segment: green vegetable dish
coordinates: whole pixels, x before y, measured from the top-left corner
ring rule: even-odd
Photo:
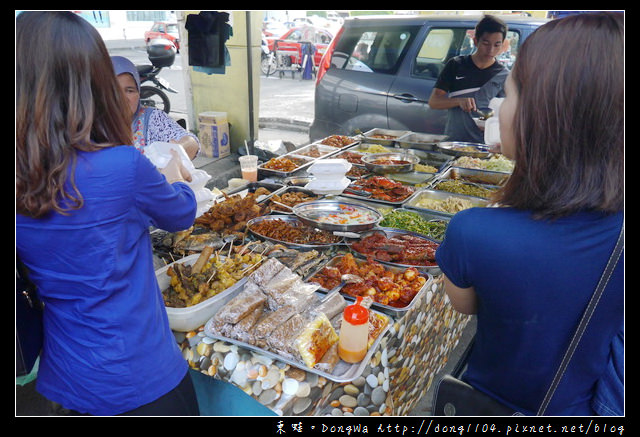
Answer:
[[[416,212],[404,210],[392,210],[380,221],[379,226],[407,230],[413,232],[419,233],[435,240],[441,241],[444,237],[448,221],[442,220],[428,220],[422,217]]]

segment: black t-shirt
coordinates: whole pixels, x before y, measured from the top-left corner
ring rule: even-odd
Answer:
[[[448,92],[450,97],[472,97],[475,92],[498,73],[506,68],[496,61],[490,67],[483,69],[478,68],[471,59],[471,55],[465,56],[458,56],[449,60],[435,83],[434,87]]]

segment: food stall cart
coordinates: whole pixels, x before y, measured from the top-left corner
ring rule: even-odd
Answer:
[[[214,334],[212,313],[188,327],[172,325],[176,339],[191,369],[233,384],[278,415],[292,416],[327,415],[408,415],[424,395],[458,343],[470,317],[459,313],[452,308],[444,291],[442,276],[436,264],[421,269],[426,281],[409,305],[401,309],[375,303],[370,308],[388,318],[388,325],[370,346],[369,352],[362,363],[341,370],[325,371],[254,345]],[[285,192],[301,195],[299,202],[313,202],[312,194],[290,183],[316,160],[339,157],[346,152],[350,153],[349,160],[362,159],[356,166],[375,171],[369,177],[384,179],[382,186],[360,183],[361,174],[352,177],[353,184],[339,196],[330,197],[331,202],[350,202],[375,209],[385,218],[375,227],[391,238],[405,225],[404,233],[419,237],[434,222],[441,224],[462,208],[487,205],[487,199],[435,189],[436,185],[446,180],[464,181],[471,177],[463,189],[483,187],[491,190],[493,181],[505,181],[510,168],[494,168],[502,165],[501,158],[489,154],[479,146],[446,144],[440,149],[437,141],[429,140],[419,144],[412,140],[408,154],[421,159],[411,159],[410,174],[405,170],[394,175],[393,165],[407,165],[400,158],[407,155],[407,146],[388,132],[377,135],[371,134],[362,141],[353,142],[349,138],[334,136],[260,165],[261,181],[240,187],[254,196],[259,193],[271,200],[276,213],[289,212],[288,219],[295,206],[286,204]],[[317,260],[332,260],[350,253],[363,256],[358,245],[338,245],[330,243],[312,245]],[[481,165],[496,157],[493,170],[468,171],[456,166],[454,158],[469,158],[463,165]],[[263,207],[245,205],[245,210],[256,210],[255,217],[244,217],[243,225],[265,221]],[[266,237],[261,239],[281,247],[308,248],[303,245]],[[233,248],[222,239],[216,253],[227,252],[231,256]],[[386,152],[377,166],[369,152]],[[213,209],[199,221],[214,224]],[[395,186],[408,179],[414,182],[399,189]],[[441,228],[438,234],[429,237],[440,241],[444,232]],[[258,232],[249,232],[253,238],[263,236]],[[308,282],[312,275],[307,272],[302,277]],[[221,298],[225,306],[232,297]],[[241,289],[246,282],[231,287]],[[427,156],[435,161],[425,163]],[[269,195],[265,186],[274,191]],[[320,255],[329,252],[325,259]]]

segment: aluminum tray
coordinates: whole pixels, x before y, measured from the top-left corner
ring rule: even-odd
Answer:
[[[360,204],[325,199],[316,201],[308,202],[296,205],[293,209],[293,213],[303,222],[313,227],[330,231],[355,232],[359,232],[372,229],[381,220],[382,216],[376,209]],[[319,221],[322,217],[333,214],[341,214],[345,209],[352,211],[359,211],[372,216],[372,220],[365,223],[345,224],[328,223]]]
[[[417,149],[421,150],[432,151],[437,150],[436,145],[448,139],[448,136],[442,135],[423,133],[410,132],[398,138],[397,143],[401,148]]]
[[[412,154],[402,152],[400,153],[383,153],[369,154],[360,158],[366,168],[371,171],[378,174],[393,173],[401,173],[413,171],[414,165],[419,162],[419,158]],[[397,160],[404,162],[401,164],[379,164],[374,162],[381,159]]]
[[[408,235],[413,236],[430,241],[439,245],[440,242],[419,233],[401,229],[384,227],[381,227],[362,234],[361,238],[364,238],[377,232],[381,232],[385,234],[386,237],[391,238],[401,235]],[[398,263],[400,262],[385,261],[372,256],[376,261],[387,266],[400,267],[405,269],[410,267],[414,267],[419,271],[426,272],[432,275],[437,275],[441,273],[441,271],[437,264],[432,266],[408,264]],[[354,254],[365,258],[368,256],[352,247],[356,240],[351,241],[347,242],[347,245]]]
[[[256,232],[251,229],[252,225],[263,221],[280,220],[301,226],[307,226],[304,222],[297,217],[292,215],[267,215],[263,216],[260,216],[250,220],[247,223],[247,229],[255,236],[270,241],[288,246],[302,248],[326,248],[343,243],[343,238],[334,243],[316,244],[308,244],[294,243],[280,240],[265,236]]]
[[[334,382],[341,383],[345,383],[350,382],[359,377],[369,363],[373,355],[393,322],[386,315],[374,310],[372,311],[388,318],[388,323],[372,344],[367,353],[361,362],[353,364],[340,360],[331,373],[326,372],[308,367],[302,362],[284,357],[273,352],[233,339],[214,334],[212,329],[213,319],[213,315],[206,323],[204,329],[204,333],[207,337],[228,342],[277,360],[284,362],[301,369],[307,372],[316,374]],[[236,295],[239,291],[237,289],[232,297]],[[330,297],[328,294],[325,299]]]
[[[283,171],[265,168],[266,162],[258,166],[258,172],[261,174],[266,174],[280,177],[285,178],[290,176],[297,172],[307,168],[317,159],[312,158],[294,155],[292,153],[288,153],[271,159],[280,159],[285,158],[293,160],[300,161],[300,165],[294,169],[290,171]]]
[[[401,307],[397,307],[381,304],[374,301],[370,307],[395,318],[399,318],[405,315],[407,311],[414,307],[422,294],[430,287],[433,282],[433,276],[428,272],[418,270],[419,273],[427,279],[425,283],[407,306]],[[305,278],[306,283],[317,273],[321,271],[324,267],[336,265],[342,259],[343,255],[338,255],[328,261],[320,266]],[[385,268],[396,273],[404,271],[407,268],[384,264]],[[330,293],[341,290],[344,284],[342,284],[330,291],[321,287],[316,291],[322,293]],[[355,302],[355,298],[346,294],[342,293],[343,297],[347,300]],[[357,261],[366,259],[361,256],[355,256],[357,253],[353,255]]]
[[[405,135],[409,133],[409,131],[403,130],[394,130],[375,128],[364,133],[363,135],[365,142],[378,144],[384,146],[394,146],[398,139]],[[382,135],[394,137],[388,139],[376,138],[375,139],[374,135]]]
[[[478,158],[488,158],[491,154],[489,146],[485,144],[465,142],[442,142],[435,145],[441,152],[455,156],[468,156]],[[457,150],[462,147],[467,148],[471,148],[474,150]]]
[[[451,217],[455,214],[425,208],[417,205],[422,200],[427,199],[444,200],[449,197],[461,198],[470,201],[473,207],[485,207],[489,206],[489,201],[476,197],[442,191],[426,189],[422,189],[415,194],[412,198],[403,205],[405,208],[425,211],[441,217]]]
[[[456,180],[461,180],[469,182],[477,183],[481,185],[502,186],[511,175],[508,173],[499,172],[477,169],[473,169],[458,167],[451,167],[440,175],[441,180],[449,179]]]
[[[445,154],[438,152],[426,151],[415,149],[406,149],[408,153],[413,154],[419,158],[419,164],[428,165],[435,167],[439,170],[435,173],[425,172],[422,173],[436,174],[439,173],[448,168],[454,159],[454,157],[450,155]]]
[[[240,193],[245,190],[248,190],[248,193],[253,193],[259,188],[265,188],[271,192],[271,195],[277,191],[282,189],[285,185],[275,183],[261,182],[249,182],[247,184],[233,188],[226,193],[229,196]]]

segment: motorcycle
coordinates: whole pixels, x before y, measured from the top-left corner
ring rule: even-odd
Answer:
[[[152,65],[136,65],[140,78],[140,99],[143,106],[158,108],[169,114],[171,107],[170,100],[165,91],[176,93],[178,92],[171,87],[168,81],[158,76],[162,69],[173,65],[177,51],[175,46],[171,41],[164,39],[156,39],[149,42],[147,46],[147,55]],[[146,82],[151,82],[155,86],[145,85],[141,85]]]

